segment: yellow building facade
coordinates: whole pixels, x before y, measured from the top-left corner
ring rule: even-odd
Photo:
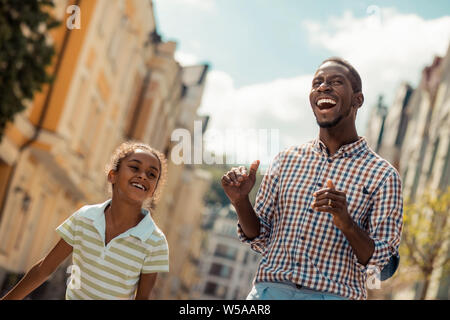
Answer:
[[[162,42],[156,30],[152,1],[138,0],[56,0],[53,14],[63,23],[48,36],[55,45],[56,53],[53,64],[49,69],[55,80],[34,97],[25,111],[15,117],[15,121],[7,126],[0,148],[0,290],[11,275],[24,273],[50,250],[58,239],[55,228],[82,205],[101,202],[108,197],[106,176],[104,168],[114,150],[121,142],[131,139],[143,141],[168,154],[171,146],[170,134],[177,124],[177,118],[186,100],[183,95],[187,90],[182,78],[183,69],[174,59],[176,44],[172,42]],[[80,8],[81,22],[80,29],[68,29],[64,21],[71,15],[66,12],[67,7],[74,4]],[[180,177],[183,173],[184,168],[178,168]],[[170,229],[162,228],[167,235]],[[195,112],[198,105],[190,108]],[[176,194],[172,201],[177,202]],[[206,73],[207,66],[202,66]]]

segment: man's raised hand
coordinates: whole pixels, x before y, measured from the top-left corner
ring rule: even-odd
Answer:
[[[255,183],[256,177],[256,173],[261,161],[257,160],[252,163],[248,173],[246,167],[242,166],[238,167],[234,167],[229,171],[223,175],[221,180],[223,188],[227,196],[230,200],[232,204],[234,204],[239,201],[247,198]]]

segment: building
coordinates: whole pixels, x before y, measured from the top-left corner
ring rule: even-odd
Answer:
[[[389,160],[401,174],[404,199],[416,200],[427,191],[446,190],[450,184],[450,63],[450,45],[445,57],[435,57],[431,65],[424,68],[419,86],[413,90],[408,84],[402,84],[397,93],[395,101],[389,110],[385,119],[384,127],[380,125],[370,127],[371,137],[369,143],[374,149],[377,145],[380,156]],[[450,277],[441,277],[443,270],[434,270],[427,298],[449,299]],[[413,299],[418,297],[423,284],[418,282],[400,292],[396,297],[404,299]],[[377,113],[373,111],[373,116],[377,118]],[[378,114],[378,124],[382,123]],[[444,245],[448,248],[448,242]],[[441,259],[446,259],[445,255]]]
[[[196,294],[195,298],[210,300],[214,299],[237,300],[245,299],[249,293],[252,287],[252,283],[258,267],[260,258],[260,254],[253,251],[248,245],[244,244],[239,240],[236,232],[237,214],[231,205],[223,208],[210,208],[210,219],[213,221],[210,230],[206,224],[208,234],[204,241],[205,246],[201,258],[200,272],[203,276],[201,281],[195,289]]]
[[[156,29],[152,1],[134,0],[57,0],[53,14],[63,22],[68,16],[65,9],[74,3],[81,8],[81,28],[68,30],[64,22],[49,35],[56,47],[55,63],[50,70],[56,80],[37,94],[24,112],[16,116],[15,121],[7,126],[0,148],[0,292],[8,289],[35,263],[46,254],[58,239],[55,228],[82,205],[101,202],[108,197],[106,175],[104,168],[113,150],[123,141],[133,139],[148,143],[168,155],[171,147],[170,135],[184,113],[195,113],[200,103],[207,65],[196,66],[196,70],[203,70],[195,83],[185,83],[182,75],[192,73],[191,69],[183,69],[174,58],[176,42],[163,42]],[[35,298],[64,298],[65,287],[60,284],[64,279],[69,259],[53,277],[57,283],[48,282],[34,294]],[[194,195],[199,199],[202,188],[187,190],[183,197]],[[173,203],[178,204],[180,194],[171,195]],[[179,177],[187,175],[183,166],[177,172]],[[201,175],[191,174],[191,180],[202,179]],[[170,232],[168,223],[163,230],[166,234]],[[172,183],[178,183],[179,179],[174,179]]]

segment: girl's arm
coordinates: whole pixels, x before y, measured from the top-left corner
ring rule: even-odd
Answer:
[[[71,253],[74,248],[71,246],[62,239],[57,243],[54,247],[47,255],[46,257],[42,259],[33,266],[12,290],[11,290],[0,300],[20,300],[24,298],[43,283]]]
[[[147,273],[145,274],[141,273],[139,282],[136,295],[135,300],[149,300],[150,293],[154,286],[156,281],[157,275],[157,273]]]

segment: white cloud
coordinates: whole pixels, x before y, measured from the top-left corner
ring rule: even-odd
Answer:
[[[186,66],[193,65],[197,64],[199,61],[198,57],[193,54],[192,54],[177,50],[175,53],[175,58],[182,66]]]
[[[450,36],[450,17],[428,20],[412,14],[401,14],[392,9],[381,9],[379,16],[375,14],[360,18],[355,18],[351,12],[347,12],[341,17],[334,17],[325,22],[309,21],[304,23],[312,45],[328,50],[330,54],[340,56],[350,61],[360,73],[363,81],[363,91],[365,95],[365,103],[358,113],[357,122],[358,133],[363,134],[370,108],[376,103],[378,94],[385,94],[385,102],[390,102],[400,82],[404,80],[416,85],[421,75],[422,68],[432,62],[434,54],[444,55],[449,44]],[[264,128],[268,129],[275,128],[280,130],[280,149],[290,145],[303,143],[317,136],[318,128],[308,100],[312,74],[286,79],[277,79],[270,82],[236,88],[230,75],[223,71],[214,70],[209,73],[200,112],[211,115],[210,130],[223,133],[230,128],[253,129]],[[248,149],[252,149],[252,141],[248,140],[245,145]]]
[[[260,129],[265,129],[269,137],[272,129],[279,130],[279,146],[276,152],[290,145],[299,144],[315,137],[318,131],[314,116],[310,108],[308,95],[312,75],[303,75],[295,78],[285,79],[278,79],[271,82],[236,88],[230,75],[222,71],[213,70],[208,75],[200,113],[212,115],[209,128],[216,139],[211,139],[219,145],[209,145],[209,149],[225,152],[230,152],[238,150],[245,150],[248,154],[248,160],[255,159],[259,157],[257,143],[249,137],[248,141],[244,137],[249,130],[249,135]],[[228,132],[240,133],[242,139],[237,139],[233,145],[226,147],[223,141],[217,142],[217,136],[225,136]]]

